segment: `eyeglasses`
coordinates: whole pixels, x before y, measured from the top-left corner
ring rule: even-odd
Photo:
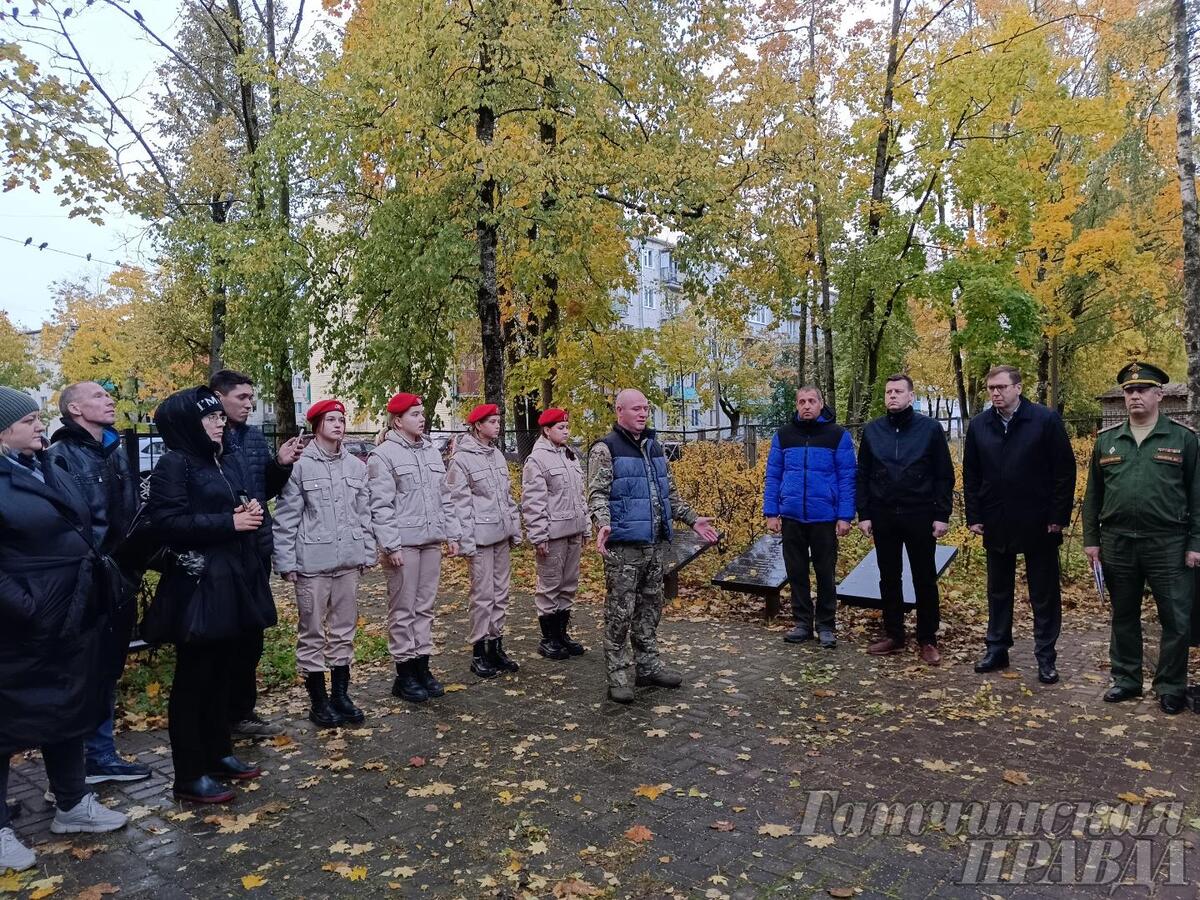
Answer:
[[[986,389],[988,393],[993,393],[1002,392],[1015,387],[1015,384],[1007,384],[1003,385],[987,385]]]
[[[205,420],[209,420],[217,422],[224,423],[227,421],[227,415],[223,412],[212,412],[203,417]]]

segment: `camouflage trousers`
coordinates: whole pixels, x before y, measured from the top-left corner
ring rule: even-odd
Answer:
[[[657,644],[657,629],[662,613],[665,542],[652,545],[612,545],[604,562],[606,585],[605,626],[604,645],[608,682],[612,687],[632,687],[635,664],[637,673],[646,675],[662,667]]]

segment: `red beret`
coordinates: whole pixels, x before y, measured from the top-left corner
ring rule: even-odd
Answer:
[[[306,414],[306,418],[310,423],[316,420],[320,416],[329,412],[339,412],[345,415],[345,408],[342,402],[335,399],[327,399],[319,401],[311,406]]]
[[[472,425],[490,416],[499,415],[499,407],[495,404],[482,404],[475,407],[468,415],[466,420],[468,424]]]
[[[568,415],[565,410],[557,408],[548,408],[539,416],[538,423],[539,426],[550,426],[568,420]]]
[[[394,395],[389,401],[386,408],[388,413],[395,415],[401,415],[413,407],[421,404],[422,402],[420,397],[414,394],[401,392]]]

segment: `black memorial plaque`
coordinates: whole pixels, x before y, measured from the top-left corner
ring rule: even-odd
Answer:
[[[678,573],[706,550],[715,545],[709,544],[704,541],[690,529],[675,528],[664,562],[664,596],[668,599],[674,599],[678,592]]]
[[[879,573],[875,548],[872,549],[837,587],[837,596],[844,603],[856,606],[879,609],[881,605],[879,586]],[[959,552],[956,546],[937,545],[935,549],[935,563],[937,576],[940,577]],[[912,582],[907,552],[903,557],[902,593],[905,604],[915,605],[915,593]]]
[[[718,572],[711,583],[723,589],[763,596],[767,601],[767,616],[772,617],[778,613],[781,589],[787,580],[783,561],[780,536],[768,534],[760,537],[745,551]]]

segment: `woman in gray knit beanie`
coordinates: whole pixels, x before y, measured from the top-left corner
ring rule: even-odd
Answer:
[[[101,804],[86,784],[83,742],[107,713],[93,684],[101,634],[108,618],[92,609],[94,558],[86,502],[72,487],[71,479],[57,480],[39,464],[44,431],[37,404],[28,394],[0,385],[0,771],[0,871],[28,869],[36,863],[35,853],[19,840],[10,823],[12,811],[5,801],[12,754],[32,747],[40,748],[57,809],[49,828],[54,834],[108,832],[126,825],[127,817]]]

